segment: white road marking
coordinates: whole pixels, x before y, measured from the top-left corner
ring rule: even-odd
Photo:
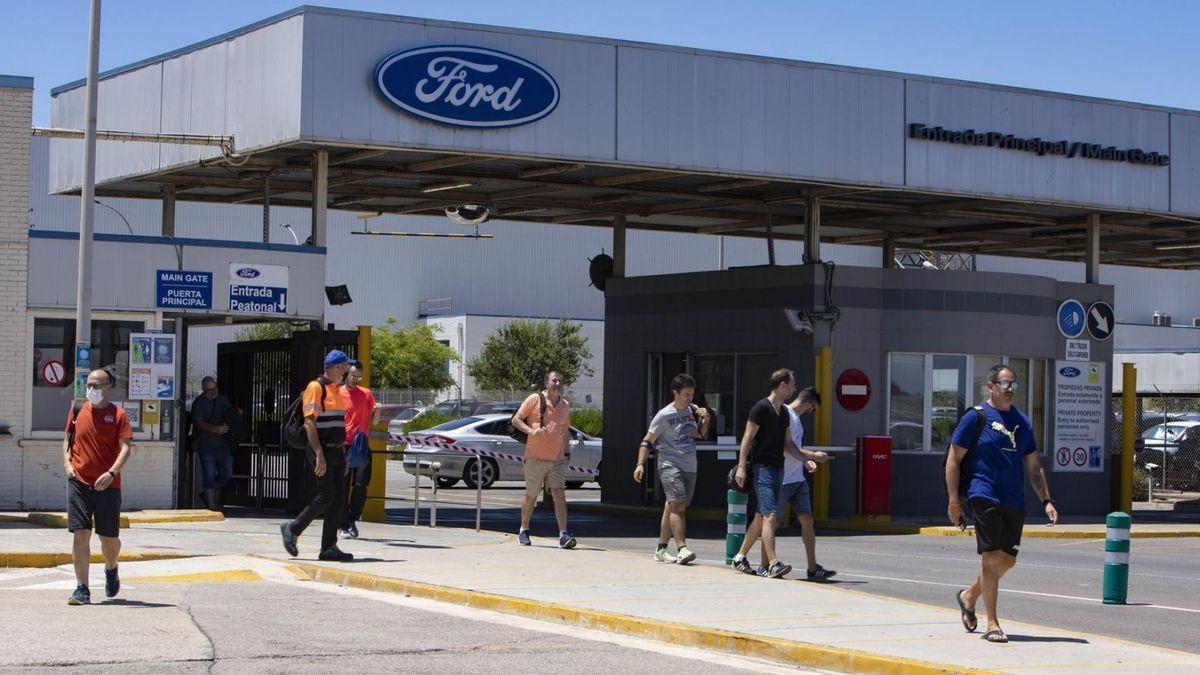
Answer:
[[[866,575],[841,572],[841,576],[858,578],[893,581],[958,588],[962,588],[963,584],[956,584],[913,579]],[[1000,592],[1073,600],[1097,603],[1102,603],[1100,599],[1096,598],[1082,597],[1012,589],[1000,588]],[[1134,606],[1200,614],[1200,609],[1185,608],[1152,604],[1140,604]]]
[[[925,559],[942,561],[978,563],[978,558],[963,558],[940,556],[928,556],[905,554],[898,554],[858,550],[853,550],[853,555],[872,555],[886,557],[912,559]],[[1022,560],[1020,564],[1021,568],[1034,567],[1052,569],[1068,572],[1102,572],[1102,564],[1094,568],[1087,568],[1067,567],[1060,565],[1052,565],[1033,563]],[[1130,576],[1140,576],[1156,578],[1195,581],[1200,581],[1200,577],[1189,577],[1137,572],[1130,570]],[[1135,548],[1131,553],[1135,559],[1142,550]],[[1094,540],[1093,543],[1099,543],[1102,549],[1103,540]],[[1098,553],[1104,553],[1101,549]]]

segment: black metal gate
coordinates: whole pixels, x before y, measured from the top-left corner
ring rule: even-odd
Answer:
[[[286,339],[223,343],[218,345],[217,376],[222,393],[242,412],[250,428],[250,436],[234,452],[234,477],[224,488],[225,504],[299,512],[316,494],[316,481],[307,465],[306,451],[283,446],[280,435],[282,419],[294,399],[321,370],[324,356],[328,350],[338,348],[354,358],[357,351],[357,331],[301,331]]]

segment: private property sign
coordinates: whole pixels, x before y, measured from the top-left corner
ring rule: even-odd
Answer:
[[[212,273],[204,271],[162,270],[157,270],[156,295],[158,308],[169,309],[212,310]]]
[[[284,266],[264,265],[244,263],[231,263],[229,280],[229,311],[233,312],[263,314],[287,314],[288,268]]]

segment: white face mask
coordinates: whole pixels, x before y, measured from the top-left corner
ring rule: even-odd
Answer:
[[[104,395],[101,389],[89,387],[86,391],[86,398],[91,404],[96,405],[103,401]]]

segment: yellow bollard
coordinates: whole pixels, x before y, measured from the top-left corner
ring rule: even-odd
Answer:
[[[827,446],[831,444],[831,417],[833,397],[831,377],[832,370],[831,349],[828,345],[819,348],[816,358],[815,368],[816,386],[822,397],[822,405],[817,408],[814,415],[815,428],[814,433],[814,444],[818,446]],[[820,521],[828,518],[830,483],[829,466],[821,463],[812,478],[813,516]]]
[[[1134,445],[1136,441],[1136,421],[1137,368],[1134,363],[1123,363],[1122,417],[1122,449],[1119,462],[1119,503],[1116,510],[1125,513],[1132,512]]]
[[[386,522],[386,503],[384,499],[386,493],[387,475],[387,459],[385,454],[387,425],[380,425],[371,428],[369,447],[372,452],[371,459],[371,480],[367,489],[367,499],[364,507],[362,519],[369,522]],[[357,351],[357,359],[360,363],[363,375],[361,385],[370,388],[371,384],[371,326],[360,326],[358,330]]]

